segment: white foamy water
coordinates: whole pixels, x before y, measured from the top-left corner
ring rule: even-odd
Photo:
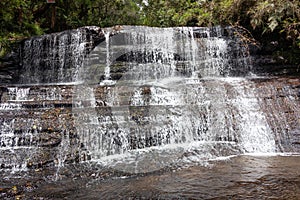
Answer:
[[[222,30],[219,26],[211,30],[206,28],[197,30],[192,28],[167,28],[163,29],[142,27],[124,27],[120,34],[114,38],[106,37],[106,46],[95,50],[100,53],[99,58],[106,58],[105,69],[109,68],[109,76],[113,78],[114,70],[125,69],[120,79],[116,80],[114,84],[100,84],[104,89],[105,95],[98,101],[96,94],[93,101],[99,103],[86,107],[89,111],[78,118],[78,130],[81,135],[81,139],[92,159],[106,159],[128,156],[127,162],[131,163],[130,158],[137,159],[135,154],[141,154],[145,148],[147,159],[149,155],[166,157],[160,151],[160,147],[170,148],[174,145],[181,152],[194,154],[186,158],[195,161],[214,159],[245,153],[271,153],[276,151],[274,138],[271,130],[260,108],[252,82],[248,79],[227,77],[236,66],[232,65],[230,61],[237,60],[236,65],[242,61],[245,65],[248,58],[232,58],[228,44],[229,40],[222,37]],[[199,145],[190,152],[186,145],[194,142]],[[87,96],[92,91],[86,90],[80,90],[80,96]],[[176,153],[173,162],[181,156]],[[108,75],[108,69],[104,71],[104,78]],[[204,37],[196,36],[201,33]],[[171,164],[166,158],[165,162]]]

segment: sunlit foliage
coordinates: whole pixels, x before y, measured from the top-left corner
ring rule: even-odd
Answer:
[[[268,38],[269,34],[273,37],[283,37],[286,41],[290,42],[293,47],[300,48],[300,0],[113,0],[56,0],[56,4],[47,4],[46,0],[0,0],[0,48],[3,55],[3,49],[13,41],[29,36],[59,31],[89,25],[93,25],[104,27],[123,24],[132,25],[143,25],[163,27],[178,26],[203,26],[226,25],[236,25],[241,26],[247,29],[259,38]]]

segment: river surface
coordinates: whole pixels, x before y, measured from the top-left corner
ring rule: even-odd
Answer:
[[[148,173],[143,173],[133,174],[113,170],[89,163],[83,163],[79,165],[67,165],[61,168],[58,174],[56,169],[37,170],[18,172],[9,176],[2,172],[0,184],[0,198],[3,199],[300,199],[300,155],[242,155],[225,159],[216,160],[207,162],[205,166],[201,165],[193,165],[175,168],[171,167]]]

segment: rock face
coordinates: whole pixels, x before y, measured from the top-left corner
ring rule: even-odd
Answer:
[[[300,79],[293,77],[275,77],[277,78],[254,79],[258,96],[261,106],[263,112],[274,135],[275,141],[277,145],[280,152],[299,152],[300,148],[299,141],[300,140],[299,133],[299,127],[300,123],[299,119],[300,103]]]
[[[184,104],[179,100],[175,102],[170,99],[183,98],[178,90],[150,85],[141,85],[133,91],[125,90],[123,86],[105,86],[95,85],[88,90],[93,93],[94,98],[81,98],[81,106],[77,105],[78,85],[60,85],[54,86],[46,85],[15,87],[7,87],[1,86],[0,141],[0,156],[1,168],[37,168],[49,166],[58,166],[63,163],[76,162],[137,149],[195,140],[203,141],[212,140],[216,142],[215,150],[223,156],[240,153],[245,150],[236,147],[246,142],[245,137],[239,134],[240,130],[249,134],[253,132],[245,129],[251,129],[261,134],[270,132],[275,143],[275,152],[300,152],[299,122],[300,108],[299,104],[300,80],[296,78],[283,78],[247,79],[249,80],[239,79],[233,81],[205,80],[185,86],[179,90],[190,94],[185,100],[189,104]],[[260,120],[265,120],[269,129],[265,131]],[[206,88],[205,97],[197,93]],[[114,97],[113,106],[111,97],[113,92],[119,95]],[[249,108],[245,107],[247,103],[253,101],[257,103],[251,103]],[[254,147],[261,148],[258,144],[254,144],[249,150]],[[258,116],[261,110],[264,116]],[[217,112],[222,107],[222,113]],[[88,89],[80,87],[82,91]],[[260,111],[255,110],[258,105]],[[191,123],[184,120],[193,120]],[[252,122],[246,120],[253,120],[259,120]],[[190,95],[195,95],[192,100]],[[191,132],[183,128],[189,128]]]
[[[72,88],[69,86],[45,86],[5,87],[1,86],[1,113],[0,115],[1,123],[0,127],[1,131],[0,144],[1,154],[0,159],[2,168],[10,168],[35,167],[44,165],[55,164],[54,162],[58,162],[57,157],[61,152],[61,147],[74,146],[78,146],[72,116],[72,97],[70,92]],[[71,159],[75,159],[73,156]],[[70,147],[70,152],[72,152]]]
[[[265,76],[299,76],[300,70],[299,66],[288,63],[287,62],[284,58],[280,57],[276,57],[271,55],[259,55],[259,54],[253,56],[253,63],[254,67],[253,72],[258,75]]]
[[[22,41],[15,51],[1,60],[0,73],[0,83],[3,84],[0,88],[0,107],[1,111],[0,122],[0,144],[1,154],[0,158],[1,168],[12,168],[35,167],[45,165],[56,165],[63,160],[79,161],[79,153],[74,153],[71,147],[74,147],[74,152],[81,148],[76,136],[72,116],[72,87],[68,84],[77,80],[77,71],[82,65],[85,58],[94,47],[105,40],[104,33],[99,27],[84,27],[78,29],[66,31],[28,39]],[[69,150],[62,154],[62,147]],[[66,86],[59,84],[65,82]]]
[[[0,83],[16,84],[17,83],[25,84],[32,83],[46,83],[65,82],[69,82],[76,78],[76,69],[80,67],[86,55],[97,45],[105,39],[102,30],[98,27],[85,27],[77,29],[70,30],[27,39],[21,41],[19,47],[16,47],[14,52],[13,52],[2,60],[0,70],[0,77],[1,75]]]
[[[20,60],[18,52],[16,51],[17,52],[12,52],[4,58],[0,59],[0,83],[5,84],[9,84],[17,81],[19,76],[19,68],[20,70],[19,62]]]
[[[266,64],[250,53],[258,52],[235,34],[240,30],[229,27],[199,28],[157,28],[124,26],[107,29],[88,27],[29,39],[22,42],[18,51],[6,59],[0,70],[1,81],[0,90],[0,168],[34,168],[52,165],[60,166],[68,162],[79,162],[84,160],[101,158],[109,155],[120,154],[133,150],[156,146],[187,144],[201,141],[205,148],[197,151],[202,157],[209,158],[242,153],[289,152],[300,152],[299,132],[300,128],[299,90],[300,86],[299,78],[283,76],[279,78],[270,77],[258,78],[250,74],[254,72],[265,75],[277,74],[261,68]]]
[[[80,68],[84,63],[85,58],[96,46],[105,41],[105,31],[98,27],[82,27],[82,28],[46,35],[39,37],[35,37],[21,41],[19,45],[13,48],[12,52],[0,60],[0,83],[5,84],[28,83],[41,83],[68,82],[73,81],[77,78]],[[251,55],[252,66],[246,71],[251,71],[258,75],[295,75],[299,74],[299,66],[287,64],[284,58],[280,57],[276,57],[267,54],[257,46],[250,44],[235,37],[235,34],[239,35],[244,34],[243,30],[228,27],[221,30],[217,28],[205,29],[207,28],[195,28],[192,35],[189,37],[196,38],[219,37],[226,38],[229,55],[232,60],[229,64],[230,71],[226,70],[223,73],[224,76],[239,76],[245,74],[245,69],[241,68],[241,63],[234,61],[233,57],[247,57]],[[136,51],[132,52],[128,52],[117,59],[130,61],[130,59],[137,58],[141,60],[150,59],[151,55],[141,55],[145,53],[140,52],[140,56],[136,56],[139,52]],[[121,25],[105,30],[110,32],[110,36],[117,34],[122,29]],[[177,59],[183,59],[178,56]],[[186,71],[184,73],[191,73]]]

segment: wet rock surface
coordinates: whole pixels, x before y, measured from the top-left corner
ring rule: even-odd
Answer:
[[[135,198],[194,198],[198,192],[176,195],[155,189],[158,185],[147,189],[149,181],[153,175],[154,180],[174,175],[168,173],[181,168],[180,163],[209,165],[212,159],[251,152],[300,152],[300,103],[300,81],[298,76],[281,76],[295,72],[293,67],[287,66],[277,69],[277,63],[270,59],[253,61],[261,64],[247,65],[250,60],[248,51],[239,52],[243,42],[236,39],[223,40],[219,37],[232,38],[230,31],[221,29],[193,30],[194,35],[188,34],[192,30],[182,29],[186,34],[180,37],[192,46],[190,38],[195,37],[202,46],[206,41],[207,48],[201,49],[196,65],[191,66],[188,53],[155,52],[156,45],[149,51],[133,51],[117,54],[113,63],[103,63],[94,64],[93,60],[110,54],[106,47],[100,46],[91,56],[91,64],[87,71],[92,75],[85,84],[80,82],[71,82],[76,75],[68,67],[81,69],[84,56],[98,43],[106,39],[99,28],[76,31],[76,37],[72,37],[73,32],[60,33],[24,42],[22,47],[46,44],[57,49],[50,53],[46,48],[41,51],[46,57],[50,57],[55,61],[45,64],[45,57],[34,60],[26,58],[35,55],[39,55],[37,51],[23,53],[24,65],[20,68],[8,68],[14,64],[7,59],[0,69],[18,70],[19,78],[9,71],[0,86],[0,176],[4,177],[0,183],[0,198],[40,198],[51,199],[67,197],[71,199],[88,197],[92,199],[100,192],[105,197],[111,197],[112,190],[125,189],[117,195]],[[219,197],[243,197],[244,185],[253,190],[253,195],[258,193],[252,189],[259,185],[272,183],[275,187],[279,187],[267,175],[249,182],[236,177],[234,189],[242,188],[238,194],[219,194]],[[223,174],[214,178],[218,179],[227,173],[226,169],[237,167],[237,174],[252,174],[245,169],[250,165],[253,159],[246,160],[246,167],[243,160],[230,166],[220,165]],[[295,184],[299,182],[297,178],[292,183],[284,180],[280,177],[274,177],[275,181],[288,184],[296,191]],[[194,142],[199,145],[164,150],[164,146],[189,144]],[[121,184],[138,182],[143,179],[143,187],[129,188]],[[184,186],[194,181],[190,178],[186,183],[170,181],[168,185],[174,183],[173,188]],[[95,164],[90,160],[104,159],[110,156],[114,157],[102,165]],[[266,77],[247,76],[249,71],[253,70]],[[265,143],[258,143],[256,138],[271,135]],[[122,43],[115,46],[112,50],[127,50]],[[265,148],[271,141],[275,141],[275,148]],[[109,77],[103,71],[109,65],[110,69]],[[267,195],[273,195],[272,190],[266,186]],[[61,46],[64,36],[67,48]],[[178,40],[178,31],[171,34]],[[285,192],[281,192],[288,197],[295,197]],[[210,197],[216,197],[214,192],[210,192]],[[266,63],[270,63],[270,68],[266,70]],[[100,84],[110,80],[112,84]],[[10,179],[12,171],[16,179]],[[182,176],[189,177],[190,171]],[[132,42],[131,47],[138,47]],[[77,52],[78,56],[68,51]],[[26,81],[22,77],[30,77]],[[73,192],[79,190],[83,194]],[[147,38],[154,43],[153,38]],[[103,187],[97,188],[98,183]]]
[[[205,192],[202,197],[221,198],[234,197],[243,199],[245,195],[257,194],[257,186],[266,184],[259,189],[267,191],[266,196],[274,195],[272,187],[278,188],[277,181],[292,187],[288,191],[282,190],[276,193],[282,197],[294,197],[299,194],[297,189],[298,177],[289,181],[275,174],[282,168],[276,169],[272,175],[266,173],[278,165],[267,159],[247,158],[234,160],[232,165],[226,165],[232,161],[216,162],[219,167],[212,174],[209,168],[188,169],[183,173],[175,173],[182,178],[177,180],[172,173],[184,166],[210,165],[214,159],[254,152],[273,153],[281,153],[300,152],[300,103],[300,81],[293,66],[281,65],[281,61],[265,56],[260,57],[258,49],[245,48],[245,42],[233,36],[233,28],[193,28],[161,29],[138,27],[124,27],[122,34],[118,32],[120,27],[104,31],[96,27],[86,27],[80,29],[24,40],[20,49],[22,59],[12,56],[3,61],[0,68],[0,120],[0,198],[9,199],[27,199],[96,198],[100,197],[115,198],[123,197],[136,198],[199,198],[199,186],[194,192],[195,177],[201,177],[200,183],[208,187],[210,179],[216,180],[212,186],[215,190]],[[224,186],[229,186],[226,194],[217,193]],[[255,72],[266,77],[249,76],[249,72]],[[170,178],[161,188],[157,180],[161,181]],[[253,171],[247,171],[249,166],[258,173],[251,177]],[[186,47],[181,44],[175,48],[174,44],[182,40]],[[90,52],[88,65],[83,61]],[[163,190],[166,186],[172,185],[168,191]],[[109,40],[111,35],[117,35],[115,39]],[[222,179],[224,184],[214,185]],[[298,169],[293,162],[292,168],[287,169]],[[186,190],[189,184],[193,191]],[[197,170],[208,174],[197,174]],[[228,180],[221,178],[229,174]],[[159,51],[156,48],[164,43]],[[96,160],[103,163],[92,163]],[[216,173],[216,177],[208,177]],[[134,183],[132,187],[126,183]],[[117,196],[111,194],[118,191]]]
[[[72,88],[67,86],[33,86],[29,87],[1,86],[2,95],[1,96],[1,111],[0,116],[1,126],[0,142],[1,154],[0,158],[1,162],[1,168],[42,167],[48,165],[54,165],[58,158],[57,157],[61,151],[62,146],[70,147],[70,145],[74,146],[79,146],[76,136],[74,124],[72,116]],[[65,159],[75,160],[75,155]],[[72,154],[71,147],[69,152],[65,154]]]
[[[39,168],[47,166],[55,165],[62,160],[65,162],[79,162],[90,158],[89,153],[81,141],[80,136],[77,129],[74,116],[82,114],[80,112],[71,110],[76,106],[72,100],[76,86],[65,86],[23,86],[18,88],[11,86],[1,86],[1,104],[0,122],[1,132],[0,136],[1,160],[1,168],[22,168],[24,165],[30,168]],[[250,80],[254,83],[252,86],[258,100],[261,108],[273,133],[278,148],[277,152],[300,152],[300,123],[299,119],[300,113],[299,95],[300,89],[300,82],[299,78],[293,77],[275,77],[273,78],[253,78]],[[113,119],[119,113],[127,112],[128,117],[145,130],[149,130],[149,117],[155,113],[159,114],[165,109],[169,109],[168,106],[147,106],[152,94],[149,86],[140,87],[141,94],[144,104],[143,106],[130,106],[130,100],[135,93],[123,91],[123,96],[117,106],[109,104],[110,95],[115,86],[102,86],[98,85],[93,87],[94,95],[94,102],[88,101],[81,102],[84,107],[75,109],[82,109],[83,113],[95,112],[97,116],[97,122],[100,127],[106,123],[109,118]],[[143,138],[137,137],[135,134],[129,135],[130,149],[136,149],[154,146],[158,146],[169,139],[158,133],[157,135],[150,135]],[[116,146],[122,146],[121,141],[121,133],[114,132],[118,127],[113,124],[105,124],[110,128],[112,132],[107,132],[104,136],[111,139]],[[234,138],[215,138],[220,141],[226,140],[239,142],[239,137]],[[202,83],[212,84],[212,80],[202,80]],[[27,91],[26,95],[21,96],[21,92]],[[228,84],[228,93],[232,90]],[[132,132],[136,131],[133,126]],[[83,121],[79,123],[87,123]]]
[[[300,194],[299,156],[263,156],[259,157],[251,156],[238,156],[227,160],[211,161],[208,167],[200,166],[196,166],[180,168],[172,168],[164,169],[150,173],[133,174],[121,172],[108,168],[104,168],[98,165],[85,163],[74,165],[71,164],[60,168],[58,174],[56,168],[45,170],[32,170],[15,174],[22,179],[11,176],[7,179],[0,179],[0,198],[5,199],[95,199],[103,198],[108,199],[124,198],[133,199],[193,199],[204,198],[225,199],[229,198],[240,199],[263,199],[267,198],[280,199],[297,199]]]
[[[124,26],[118,26],[110,28],[106,30],[96,27],[91,26],[47,35],[28,39],[21,42],[15,46],[13,51],[5,57],[0,59],[0,83],[4,84],[25,83],[48,83],[60,81],[61,82],[74,81],[77,74],[76,70],[82,66],[86,57],[94,48],[105,40],[104,32],[109,31],[111,36],[117,35]],[[227,45],[230,50],[228,54],[231,60],[223,73],[224,76],[242,76],[246,74],[250,71],[258,75],[295,75],[299,74],[299,65],[288,63],[286,58],[274,55],[274,51],[268,50],[268,47],[260,47],[248,42],[243,39],[244,30],[238,28],[228,27],[223,27],[221,31],[214,26],[213,28],[194,28],[193,35],[188,36],[200,39],[212,37],[222,37],[227,40]],[[116,57],[114,61],[121,62],[135,62],[144,63],[158,61],[163,59],[151,52],[144,52],[132,50]],[[186,60],[185,56],[175,53],[172,57],[178,61],[177,66],[179,73],[190,76],[191,71],[184,70],[184,65],[180,66],[181,62]],[[121,78],[123,73],[129,70],[125,66],[120,65],[113,68],[112,79],[117,80]],[[240,64],[239,57],[243,56],[246,57],[252,55],[251,61],[253,66],[247,68],[247,72]],[[188,34],[177,28],[179,33]],[[98,81],[104,80],[103,76]],[[247,53],[242,56],[241,52]],[[245,51],[241,51],[244,47]],[[242,36],[240,38],[235,36]]]
[[[300,74],[300,66],[296,64],[287,63],[287,61],[282,60],[276,57],[277,56],[267,55],[254,55],[253,58],[253,66],[254,66],[252,70],[255,74],[263,76],[295,76]]]
[[[300,101],[299,94],[299,89],[300,83],[299,78],[292,77],[290,78],[277,77],[279,78],[268,79],[263,81],[259,80],[254,80],[257,84],[257,89],[262,109],[275,136],[276,142],[278,144],[281,151],[291,151],[299,152],[299,127],[300,123],[299,118]]]
[[[101,28],[90,26],[62,32],[50,34],[38,37],[33,37],[22,41],[15,45],[14,50],[8,55],[0,60],[0,83],[3,84],[28,83],[45,83],[62,81],[63,82],[72,81],[75,75],[73,70],[81,65],[86,55],[96,46],[105,40],[104,35]]]
[[[1,168],[40,168],[48,166],[59,165],[60,162],[78,162],[91,159],[91,151],[101,151],[100,157],[147,147],[159,146],[172,143],[183,143],[187,141],[187,136],[178,134],[180,123],[190,123],[180,116],[186,115],[186,111],[193,115],[197,116],[197,120],[192,122],[191,127],[195,128],[192,134],[193,140],[206,140],[212,124],[217,124],[220,117],[213,113],[221,109],[211,104],[208,108],[197,105],[215,98],[215,103],[223,103],[221,95],[226,99],[232,101],[238,96],[248,95],[248,89],[251,95],[243,100],[257,98],[260,108],[273,132],[278,152],[299,152],[299,106],[300,86],[298,77],[248,77],[246,81],[237,81],[243,85],[237,86],[234,82],[222,81],[222,76],[215,79],[208,79],[198,74],[195,82],[182,88],[183,94],[192,95],[185,97],[171,93],[177,83],[180,87],[181,82],[175,82],[171,89],[160,86],[154,86],[150,84],[135,85],[126,85],[126,81],[134,81],[139,72],[129,69],[134,65],[141,64],[139,60],[130,59],[135,54],[128,54],[126,59],[117,60],[111,67],[110,79],[119,83],[112,85],[89,85],[87,91],[84,86],[69,84],[25,84],[19,85],[1,84],[0,89],[0,101],[1,105],[0,122],[1,129],[0,144],[2,153],[0,157]],[[234,106],[225,103],[223,108],[227,113],[224,118],[226,125],[212,139],[218,142],[231,142],[237,144],[242,140],[237,132],[244,127],[239,127],[239,117],[238,104]],[[175,75],[188,78],[193,74],[183,59],[174,59],[179,62],[175,64]],[[142,60],[152,62],[154,54],[147,54]],[[162,55],[158,54],[157,60],[162,59]],[[99,78],[98,82],[104,80],[105,76]],[[132,66],[125,62],[135,62]],[[184,101],[175,101],[183,97]],[[123,136],[125,128],[127,135]],[[92,144],[92,149],[86,148]],[[151,75],[152,71],[147,72]],[[210,118],[214,119],[211,123]]]

